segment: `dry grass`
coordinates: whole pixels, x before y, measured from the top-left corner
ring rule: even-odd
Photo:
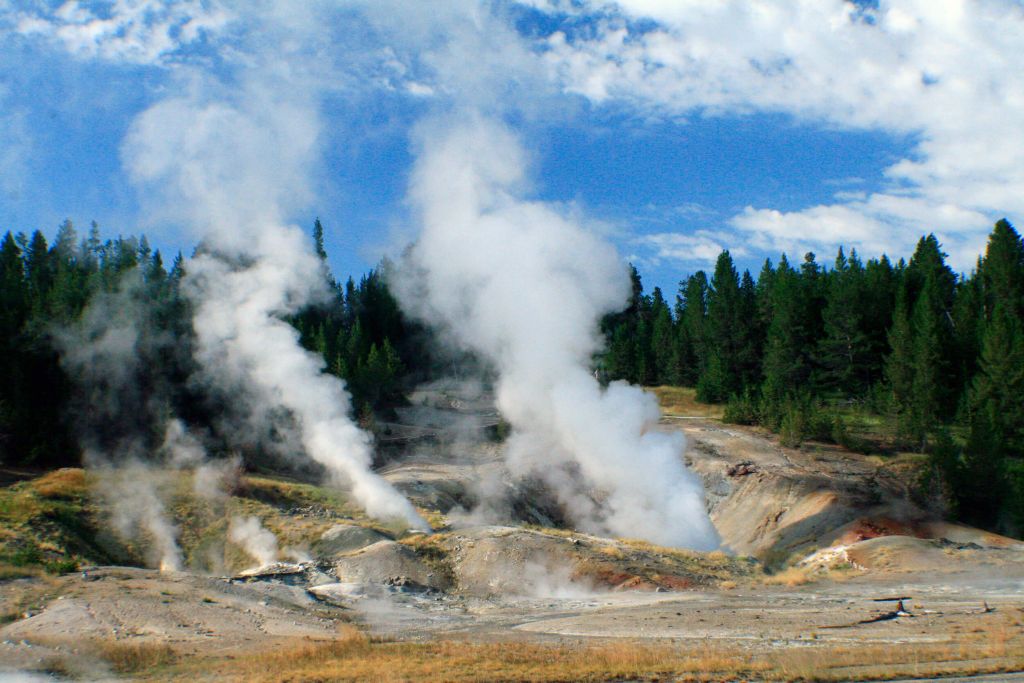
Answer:
[[[880,680],[910,676],[989,673],[1024,669],[1024,634],[1019,620],[1007,614],[964,636],[951,635],[943,642],[889,644],[812,641],[778,650],[746,651],[733,643],[709,644],[621,640],[612,642],[545,644],[514,641],[481,643],[462,641],[399,642],[372,639],[348,625],[335,640],[326,642],[305,641],[283,645],[263,654],[238,659],[194,660],[162,670],[160,680],[195,678],[199,672],[214,680],[255,681],[447,681],[453,683],[485,681],[549,682],[554,681],[656,680],[718,681],[754,678],[769,681],[805,681]]]
[[[773,574],[765,576],[761,581],[766,585],[778,585],[792,587],[806,584],[814,580],[813,573],[811,569],[804,567],[798,567],[794,566],[783,569]]]
[[[85,470],[78,468],[63,468],[45,474],[32,482],[31,487],[37,495],[49,499],[77,500],[82,498],[87,494],[88,488]]]
[[[721,419],[724,412],[724,406],[702,403],[696,400],[696,390],[692,388],[668,386],[660,386],[656,387],[647,387],[646,390],[654,394],[657,398],[663,414],[667,416],[701,417]]]
[[[38,668],[49,673],[59,674],[73,680],[110,680],[110,674],[142,674],[162,681],[165,668],[180,660],[179,653],[168,644],[153,640],[129,640],[110,638],[91,638],[73,639],[51,636],[33,636],[24,640],[35,646],[46,648],[52,651],[38,660]],[[65,653],[56,655],[53,651]]]
[[[720,680],[724,674],[749,676],[764,671],[766,666],[750,662],[736,667],[742,658],[723,649],[687,649],[674,645],[652,645],[626,641],[595,645],[557,646],[520,642],[477,643],[459,641],[442,641],[421,643],[375,641],[355,632],[326,643],[303,643],[255,658],[206,669],[218,680],[254,681],[443,681],[454,683],[493,681],[600,681],[683,674],[688,680]]]
[[[890,644],[824,646],[793,649],[770,655],[767,659],[778,680],[883,680],[891,678],[981,674],[1024,670],[1024,640],[1020,628],[1004,617],[966,637],[962,636],[937,643],[901,643],[898,648]]]
[[[96,643],[96,653],[117,673],[132,673],[146,671],[165,666],[175,661],[178,655],[168,644],[150,641],[129,642],[109,640]]]
[[[45,570],[41,567],[37,565],[16,565],[0,561],[0,581],[22,578],[38,578],[45,575]]]
[[[623,550],[620,546],[613,544],[606,544],[608,545],[601,546],[598,552],[602,555],[610,558],[614,560],[620,560],[625,559],[626,556]]]

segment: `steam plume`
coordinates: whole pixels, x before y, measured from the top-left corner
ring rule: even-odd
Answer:
[[[660,413],[653,397],[621,381],[603,390],[588,369],[593,355],[602,347],[597,325],[601,315],[624,307],[630,290],[626,270],[611,246],[547,205],[520,199],[526,184],[526,153],[507,127],[471,114],[452,127],[434,121],[420,129],[420,157],[411,183],[411,197],[424,225],[410,260],[419,278],[402,292],[405,305],[426,321],[440,321],[457,342],[489,359],[498,369],[497,405],[514,429],[505,455],[513,475],[538,475],[550,484],[577,523],[589,530],[643,538],[663,544],[710,550],[719,543],[705,509],[701,483],[682,463],[683,437],[653,430]]]
[[[253,516],[242,518],[234,518],[229,526],[228,537],[230,541],[239,545],[252,557],[258,562],[260,568],[271,564],[277,560],[279,555],[278,543],[275,534],[263,527],[258,517]]]
[[[75,381],[80,394],[75,416],[76,430],[84,449],[84,463],[97,474],[99,493],[109,506],[113,528],[125,539],[146,540],[151,561],[165,571],[179,571],[183,566],[182,555],[177,543],[177,529],[169,518],[161,494],[163,474],[152,466],[156,459],[151,456],[149,433],[151,425],[160,425],[169,410],[165,393],[159,385],[144,391],[147,367],[153,357],[169,351],[170,337],[154,323],[152,309],[146,305],[147,292],[139,268],[125,272],[114,290],[97,294],[75,324],[53,330],[53,338],[61,354],[61,365]],[[205,451],[178,420],[170,420],[160,454],[175,468],[192,467],[205,460]]]
[[[203,237],[204,251],[188,263],[185,287],[195,306],[196,355],[206,380],[237,400],[247,401],[250,412],[260,416],[280,415],[283,408],[292,419],[305,453],[324,466],[336,483],[346,486],[371,516],[401,518],[413,527],[428,528],[409,502],[370,469],[372,458],[370,439],[349,418],[350,399],[340,380],[323,372],[323,358],[300,347],[297,331],[281,318],[328,296],[320,264],[305,234],[282,217],[310,196],[308,170],[314,161],[319,125],[315,104],[302,98],[280,99],[275,93],[296,91],[292,82],[267,83],[262,72],[230,101],[209,101],[200,96],[169,99],[153,106],[137,119],[124,148],[125,161],[139,182],[160,184],[171,214],[188,219]]]
[[[156,485],[157,474],[147,465],[139,461],[132,461],[113,468],[108,465],[97,467],[101,495],[111,503],[112,519],[115,529],[123,538],[138,538],[142,534],[148,537],[155,562],[161,571],[180,571],[183,566],[183,559],[177,543],[177,529],[169,518]],[[86,457],[87,462],[103,462],[102,456],[91,455],[87,452]]]

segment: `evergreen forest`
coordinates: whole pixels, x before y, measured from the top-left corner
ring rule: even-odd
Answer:
[[[1024,529],[1024,241],[1006,219],[997,222],[972,273],[955,274],[934,234],[922,237],[909,261],[840,250],[830,262],[820,263],[812,252],[795,264],[785,255],[766,261],[758,274],[739,273],[728,250],[721,253],[710,276],[702,271],[686,276],[671,302],[658,287],[645,294],[640,273],[632,267],[632,297],[627,308],[601,321],[608,349],[593,362],[601,380],[692,387],[701,402],[723,404],[725,421],[763,426],[792,447],[807,441],[828,441],[883,457],[904,453],[925,454],[919,486],[939,493],[956,517],[990,529]],[[80,422],[87,418],[100,448],[106,433],[153,429],[153,414],[176,415],[194,427],[212,424],[226,408],[226,397],[214,395],[193,381],[191,306],[183,289],[186,263],[179,253],[168,266],[143,236],[102,239],[95,223],[82,239],[70,221],[64,221],[50,245],[42,233],[5,233],[0,249],[0,463],[5,466],[47,468],[79,464],[82,450]],[[357,417],[366,426],[401,402],[413,386],[468,362],[439,354],[426,330],[404,317],[387,284],[388,262],[357,280],[336,281],[327,268],[322,225],[315,221],[313,236],[331,298],[290,318],[304,347],[323,356],[326,371],[345,379]],[[136,401],[151,407],[132,416],[117,410],[97,421],[93,389],[76,381],[70,365],[76,346],[96,342],[106,331],[93,323],[99,314],[107,324],[121,320],[133,344]]]

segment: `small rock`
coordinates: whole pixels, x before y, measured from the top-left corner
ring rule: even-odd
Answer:
[[[758,472],[758,469],[754,463],[748,461],[744,461],[730,466],[726,469],[726,474],[731,477],[738,477],[753,474]]]

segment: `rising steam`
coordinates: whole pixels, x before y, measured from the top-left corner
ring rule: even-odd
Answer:
[[[411,183],[411,197],[422,219],[422,231],[410,258],[415,281],[407,283],[403,296],[405,306],[427,321],[440,322],[454,341],[486,357],[498,370],[497,405],[514,429],[505,457],[514,476],[535,475],[548,482],[577,523],[587,530],[648,539],[662,544],[710,550],[719,544],[705,508],[701,483],[682,465],[683,437],[654,430],[659,414],[654,398],[637,387],[616,381],[604,391],[589,370],[593,355],[602,347],[597,325],[602,314],[622,309],[629,295],[629,278],[613,248],[571,219],[542,203],[524,201],[526,154],[514,136],[502,125],[471,114],[454,126],[435,122],[420,128],[420,157]]]
[[[228,540],[242,547],[253,559],[257,560],[259,567],[264,567],[273,563],[278,559],[279,553],[277,538],[272,532],[262,526],[259,518],[252,516],[241,518],[233,518],[228,531]]]
[[[428,528],[407,499],[371,470],[372,454],[370,437],[349,420],[350,399],[340,379],[324,373],[324,359],[300,347],[297,331],[282,318],[327,297],[322,267],[305,234],[282,216],[310,196],[308,170],[314,159],[319,126],[315,106],[302,98],[280,99],[275,93],[296,91],[291,83],[250,82],[234,102],[207,100],[199,96],[169,99],[152,106],[137,119],[124,148],[125,162],[139,182],[159,185],[167,204],[165,213],[194,225],[203,239],[203,251],[186,265],[185,291],[195,306],[196,355],[206,382],[244,406],[255,420],[288,418],[306,454],[326,468],[334,482],[347,488],[372,517],[400,517],[413,528]]]
[[[152,309],[146,302],[147,293],[139,268],[125,272],[114,290],[97,294],[74,325],[52,330],[53,339],[61,354],[62,367],[76,382],[81,394],[74,412],[76,430],[83,447],[83,462],[96,474],[98,492],[110,511],[112,527],[122,538],[140,541],[148,547],[151,563],[166,571],[179,571],[183,566],[183,557],[177,542],[178,530],[167,513],[163,493],[167,487],[165,472],[153,466],[161,458],[174,469],[199,465],[205,458],[205,451],[177,419],[169,421],[163,445],[154,459],[148,448],[147,427],[161,422],[169,409],[160,386],[145,390],[148,359],[169,352],[169,337],[154,323]]]
[[[111,504],[113,527],[122,538],[143,538],[148,541],[152,562],[162,571],[180,571],[184,565],[181,551],[177,542],[178,530],[168,516],[158,487],[160,476],[147,464],[138,460],[123,462],[115,467],[110,466],[105,457],[86,452],[86,461],[93,464],[98,477],[100,495]]]

